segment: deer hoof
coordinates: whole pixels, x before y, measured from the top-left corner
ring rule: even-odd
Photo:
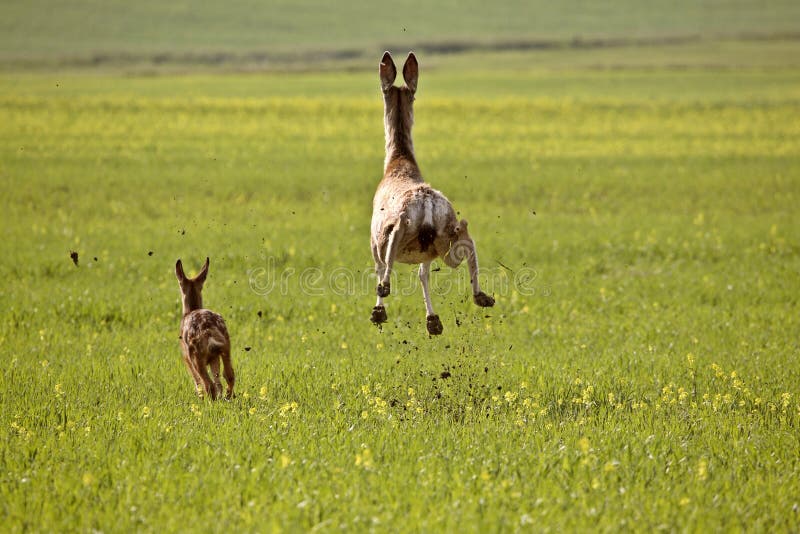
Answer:
[[[438,315],[431,315],[427,317],[426,324],[428,333],[431,335],[438,335],[442,334],[443,330],[443,326]]]
[[[390,295],[390,285],[387,281],[387,283],[379,283],[376,289],[376,292],[378,296],[382,298],[387,297]]]
[[[388,318],[384,306],[374,306],[372,312],[370,321],[376,324],[380,324],[386,322]]]
[[[495,303],[495,299],[481,291],[473,296],[475,304],[481,307],[492,307]]]

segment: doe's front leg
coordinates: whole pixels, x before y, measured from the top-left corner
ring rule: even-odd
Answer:
[[[426,325],[429,335],[440,335],[443,331],[443,326],[439,317],[434,311],[432,305],[429,288],[430,262],[426,263],[421,263],[419,267],[419,277],[421,282],[426,309]]]

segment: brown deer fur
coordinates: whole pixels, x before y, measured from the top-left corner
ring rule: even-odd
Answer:
[[[208,272],[209,262],[208,257],[199,274],[194,278],[186,278],[180,258],[176,264],[176,275],[179,281],[182,298],[182,317],[180,329],[181,348],[184,362],[194,381],[197,394],[202,397],[204,393],[215,399],[222,395],[222,385],[220,379],[220,360],[224,366],[224,375],[227,385],[226,398],[231,399],[234,395],[235,376],[230,357],[230,341],[228,332],[222,316],[203,307],[201,292]],[[207,372],[210,365],[214,381]]]
[[[418,63],[414,54],[410,53],[403,68],[404,87],[393,86],[397,71],[390,54],[386,51],[379,66],[379,74],[384,101],[384,120],[386,147],[383,178],[374,196],[371,229],[371,249],[376,266],[378,299],[370,320],[375,323],[382,323],[388,320],[382,299],[390,294],[390,276],[394,262],[420,264],[419,273],[426,306],[428,332],[433,335],[441,334],[443,327],[431,304],[429,289],[430,262],[441,257],[446,265],[455,268],[466,258],[468,263],[474,302],[483,307],[494,306],[494,299],[481,290],[478,281],[478,266],[475,245],[468,232],[466,220],[457,221],[453,207],[444,195],[424,182],[415,158],[411,131],[413,123],[413,105],[418,79]]]

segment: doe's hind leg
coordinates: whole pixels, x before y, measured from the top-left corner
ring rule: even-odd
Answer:
[[[376,276],[379,282],[377,300],[375,306],[373,307],[370,319],[372,323],[381,324],[387,321],[388,319],[383,302],[383,297],[380,290],[380,285],[387,270],[386,265],[380,255],[380,252],[377,246],[373,244],[372,249],[373,256],[375,263],[375,268]]]
[[[451,244],[450,248],[444,256],[445,263],[449,266],[455,268],[466,258],[468,266],[473,296],[475,304],[482,307],[489,307],[493,306],[495,302],[494,298],[488,295],[481,290],[478,278],[479,272],[479,268],[475,243],[468,233],[467,226],[467,221],[462,219],[456,226],[454,232],[457,240]]]
[[[390,276],[399,247],[404,235],[404,231],[402,221],[391,226],[386,246],[385,257],[383,258],[384,270],[383,274],[379,281],[376,291],[379,298],[384,298],[389,296],[390,292]]]

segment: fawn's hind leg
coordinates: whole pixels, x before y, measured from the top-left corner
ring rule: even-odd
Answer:
[[[229,350],[222,353],[223,372],[227,385],[226,398],[230,399],[235,397],[234,390],[235,376],[232,364]]]
[[[216,399],[216,390],[214,385],[208,373],[207,366],[204,362],[196,362],[198,365],[195,366],[196,372],[202,383],[203,389],[206,394],[210,396],[212,400]]]
[[[184,355],[183,360],[188,371],[194,382],[195,386],[195,391],[198,396],[202,397],[204,389],[203,383],[200,376],[197,371],[194,364],[190,358],[186,355]]]
[[[217,356],[213,357],[209,363],[211,368],[213,380],[214,394],[211,398],[219,398],[222,393],[222,386],[220,378],[220,358],[218,354]]]

